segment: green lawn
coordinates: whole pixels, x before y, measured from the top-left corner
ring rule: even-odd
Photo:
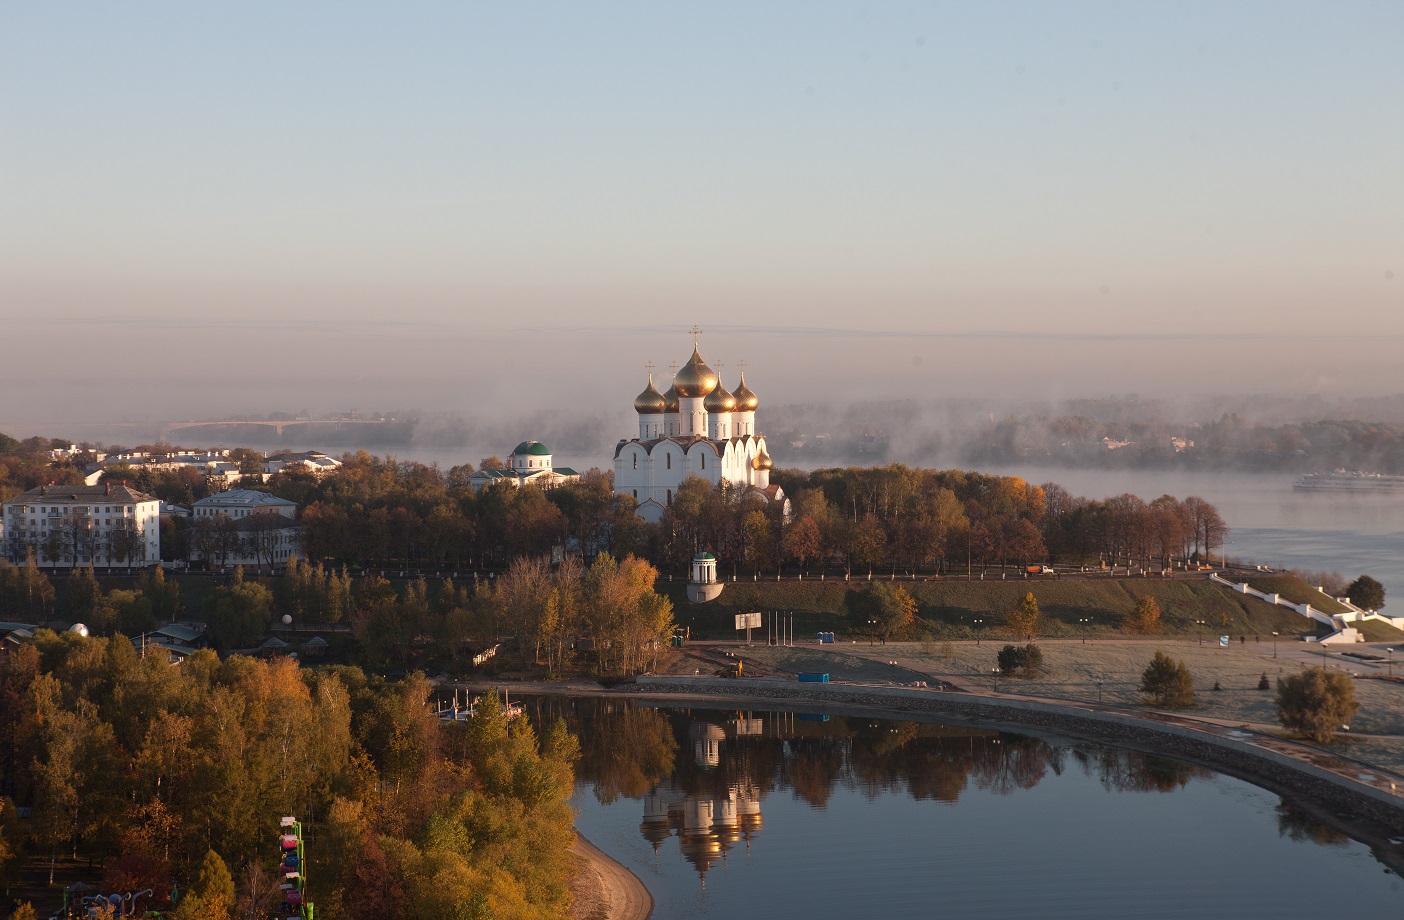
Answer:
[[[905,639],[967,639],[982,635],[997,636],[1005,612],[1013,609],[1028,592],[1034,592],[1044,618],[1038,634],[1047,637],[1122,634],[1124,621],[1143,597],[1154,595],[1162,611],[1162,634],[1188,636],[1270,636],[1275,630],[1285,637],[1311,633],[1312,623],[1295,612],[1231,590],[1207,579],[1114,578],[1110,579],[1011,578],[968,581],[899,581],[918,604],[917,621]],[[796,636],[808,636],[821,630],[860,636],[864,625],[849,613],[851,601],[870,584],[866,581],[740,582],[727,585],[720,599],[698,606],[686,601],[681,584],[666,586],[674,601],[678,623],[691,626],[699,638],[727,638],[735,636],[733,614],[755,610],[793,612]],[[1298,580],[1292,590],[1312,590]],[[1281,584],[1274,589],[1288,597]]]

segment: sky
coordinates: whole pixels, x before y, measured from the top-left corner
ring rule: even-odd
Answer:
[[[630,405],[646,365],[686,361],[697,324],[703,352],[731,382],[740,359],[762,400],[820,402],[911,396],[1152,395],[1264,392],[1370,395],[1404,391],[1404,2],[1068,2],[805,3],[0,3],[0,431],[53,434],[104,419],[182,419],[282,410],[417,409],[485,416]]]

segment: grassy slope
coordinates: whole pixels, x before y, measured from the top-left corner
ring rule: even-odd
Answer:
[[[978,633],[998,636],[1001,617],[1032,590],[1045,620],[1038,634],[1051,637],[1118,632],[1141,598],[1153,594],[1161,607],[1163,632],[1168,635],[1269,635],[1275,630],[1288,637],[1311,632],[1311,622],[1294,612],[1230,590],[1207,580],[1166,580],[1146,578],[1100,579],[1016,579],[1006,580],[926,582],[901,582],[918,604],[918,622],[907,638],[973,638]],[[734,638],[733,614],[744,611],[793,611],[796,636],[809,635],[819,630],[854,633],[856,625],[848,614],[851,597],[866,588],[867,582],[803,582],[729,583],[719,600],[703,605],[688,604],[679,585],[670,586],[679,624],[690,625],[699,637]],[[1312,590],[1298,580],[1294,589]],[[1287,598],[1283,584],[1273,588]],[[1090,616],[1090,627],[1077,622]]]
[[[1247,582],[1251,588],[1269,594],[1275,593],[1295,604],[1309,603],[1313,608],[1328,614],[1348,612],[1348,608],[1293,575],[1284,574],[1280,575],[1255,575],[1248,578]]]

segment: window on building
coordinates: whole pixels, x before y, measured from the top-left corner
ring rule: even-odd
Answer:
[[[706,466],[706,462],[705,453],[703,453],[700,458],[701,460],[701,469],[705,470]]]
[[[638,455],[633,453],[632,458],[632,468],[636,470],[638,467]]]
[[[666,468],[671,470],[671,454],[666,454]]]
[[[666,492],[666,499],[668,504],[671,504],[672,496],[672,492],[670,488]]]

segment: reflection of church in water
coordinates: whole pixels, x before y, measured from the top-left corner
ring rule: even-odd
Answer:
[[[761,791],[753,781],[743,777],[703,792],[680,788],[675,777],[655,786],[643,800],[643,817],[640,828],[642,835],[653,845],[655,857],[670,838],[676,836],[681,854],[697,869],[704,885],[707,872],[715,865],[728,859],[732,850],[743,844],[747,853],[752,841],[762,828]],[[713,723],[693,722],[688,731],[694,764],[704,771],[714,770],[721,762],[722,749],[728,738],[727,730]],[[758,734],[762,724],[760,719],[736,719],[730,724],[735,735]]]

